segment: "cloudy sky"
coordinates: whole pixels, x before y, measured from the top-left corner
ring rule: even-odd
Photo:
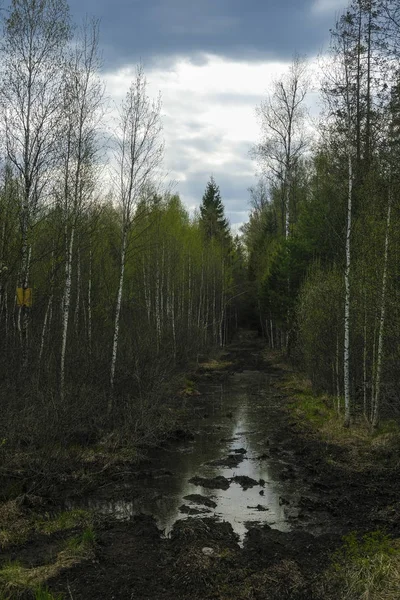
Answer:
[[[187,206],[192,210],[199,205],[208,179],[213,174],[220,188],[227,215],[234,229],[247,220],[248,196],[247,188],[255,182],[256,166],[249,156],[249,148],[258,141],[259,131],[254,109],[270,89],[271,81],[285,71],[295,53],[307,56],[310,61],[326,47],[329,40],[329,28],[333,26],[338,12],[347,4],[346,0],[114,0],[69,0],[72,16],[77,23],[86,14],[101,18],[101,44],[108,95],[118,102],[125,94],[139,60],[144,64],[151,94],[162,93],[164,134],[166,143],[165,166],[171,179],[177,182],[176,189]]]

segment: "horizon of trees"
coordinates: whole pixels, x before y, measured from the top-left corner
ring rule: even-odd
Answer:
[[[307,78],[306,63],[296,57],[287,75],[275,83],[273,90],[258,110],[262,132],[261,143],[253,148],[262,176],[251,190],[250,222],[243,227],[243,237],[247,250],[249,275],[260,326],[271,348],[283,349],[307,371],[315,389],[336,395],[338,414],[342,413],[346,427],[361,413],[373,429],[378,426],[382,413],[390,416],[398,412],[400,342],[398,255],[399,225],[399,119],[400,59],[397,42],[400,31],[399,6],[395,0],[351,0],[332,29],[330,51],[320,88],[324,109],[318,128],[318,136],[307,150],[305,134]]]
[[[231,235],[217,181],[211,175],[195,216],[190,218],[178,195],[162,189],[163,142],[160,98],[150,99],[144,69],[139,65],[115,120],[111,191],[99,190],[99,174],[104,165],[105,90],[100,77],[99,22],[87,19],[74,31],[66,0],[13,0],[3,19],[4,31],[0,77],[0,117],[3,164],[0,187],[0,385],[3,416],[0,437],[17,444],[52,425],[55,434],[117,427],[151,436],[167,417],[162,403],[172,375],[208,348],[225,344],[238,324],[254,322],[255,317],[271,348],[283,350],[308,373],[315,388],[336,395],[338,412],[348,427],[357,413],[362,413],[373,429],[378,426],[382,411],[393,415],[397,402],[400,325],[398,295],[399,166],[400,74],[396,40],[400,30],[399,12],[395,0],[352,0],[333,28],[329,64],[320,86],[325,109],[316,140],[308,136],[306,101],[309,85],[306,62],[296,56],[287,74],[277,81],[258,109],[262,133],[253,153],[259,162],[261,177],[251,191],[251,213],[240,239]]]
[[[67,0],[13,0],[3,17],[4,35],[0,50],[0,113],[2,164],[0,187],[0,387],[2,417],[0,436],[11,450],[21,443],[38,443],[44,431],[67,440],[78,431],[88,432],[117,426],[128,435],[151,436],[168,416],[161,404],[171,378],[181,367],[211,346],[224,345],[237,321],[238,287],[244,279],[244,260],[239,241],[232,240],[217,184],[211,180],[217,198],[191,219],[177,194],[162,190],[161,172],[164,149],[160,98],[150,99],[145,74],[140,64],[115,119],[111,191],[99,190],[99,175],[104,165],[105,91],[100,77],[99,22],[87,18],[77,30],[72,27]],[[210,235],[205,224],[215,208],[217,219]]]

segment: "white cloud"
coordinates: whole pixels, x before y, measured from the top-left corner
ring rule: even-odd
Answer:
[[[311,12],[315,14],[327,13],[332,12],[338,11],[338,12],[342,10],[349,4],[349,0],[315,0],[311,8]]]
[[[178,182],[177,190],[190,210],[199,205],[209,176],[212,172],[220,186],[226,212],[232,223],[241,223],[246,214],[248,197],[247,188],[253,184],[256,166],[247,153],[252,145],[258,141],[260,133],[254,110],[271,88],[272,81],[282,75],[288,68],[288,63],[272,62],[246,63],[209,55],[201,64],[193,64],[190,60],[181,58],[171,67],[155,67],[146,71],[150,95],[154,97],[161,91],[164,119],[164,135],[166,144],[165,165],[170,177]],[[109,95],[117,102],[123,98],[136,71],[133,67],[106,74],[105,79]]]

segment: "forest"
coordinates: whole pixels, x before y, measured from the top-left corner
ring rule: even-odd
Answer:
[[[97,20],[86,20],[81,27],[72,29],[67,4],[61,0],[42,3],[14,1],[4,24],[2,91],[3,164],[0,209],[0,297],[2,421],[0,436],[11,453],[20,443],[39,445],[81,436],[94,436],[112,423],[121,436],[151,436],[166,416],[159,405],[167,378],[204,348],[224,344],[237,316],[234,299],[244,276],[243,250],[231,237],[217,185],[211,177],[198,216],[191,220],[178,195],[161,189],[163,145],[160,99],[149,99],[146,78],[141,65],[112,124],[112,139],[105,140],[105,90],[100,78],[99,27]],[[107,152],[111,155],[108,184],[101,179]]]
[[[123,103],[111,108],[102,74],[100,23],[95,17],[74,25],[66,0],[13,0],[2,16],[3,36],[0,45],[0,396],[1,408],[0,431],[0,549],[17,544],[4,507],[13,507],[12,517],[26,524],[20,503],[47,502],[65,493],[66,483],[82,496],[91,485],[101,489],[154,448],[177,438],[191,439],[193,422],[201,410],[188,408],[187,401],[203,394],[202,385],[221,390],[239,363],[241,375],[284,367],[308,382],[310,397],[324,397],[332,418],[349,443],[359,444],[361,427],[369,448],[383,431],[397,431],[399,418],[400,358],[400,5],[398,0],[352,0],[332,25],[329,52],[312,62],[298,54],[255,109],[261,134],[251,151],[258,180],[242,203],[250,205],[249,220],[234,237],[224,210],[224,192],[211,172],[195,212],[191,214],[164,172],[163,157],[169,151],[163,140],[162,97],[150,98],[144,66],[139,64]],[[232,596],[231,581],[200,575],[199,592],[187,591],[180,575],[161,589],[146,592],[140,580],[141,598],[295,599],[346,598],[395,599],[396,595],[381,596],[319,587],[309,573],[300,586],[287,559],[289,590],[267,588],[286,578],[285,572],[249,583],[247,571],[239,571],[245,586]],[[0,597],[59,598],[35,583],[22,589],[3,585],[8,572],[0,562]],[[95,582],[78,573],[73,594],[62,578],[54,588],[74,598],[94,598]],[[200,535],[200,553],[209,558],[213,539],[194,529],[172,532],[184,544]],[[218,530],[231,549],[223,556],[225,570],[241,568],[243,561]],[[288,427],[272,406],[280,446]],[[322,111],[318,118],[309,117],[310,97],[317,98]],[[197,554],[194,563],[178,567],[197,574],[204,566]],[[153,531],[165,565],[176,564]],[[256,550],[249,532],[244,548],[254,565]],[[254,397],[263,393],[255,380],[243,383]],[[375,534],[362,543],[387,544],[386,534]],[[323,552],[330,556],[339,541],[325,538]],[[372,526],[366,516],[362,530],[361,511],[355,524],[368,536]],[[275,444],[265,441],[266,451],[248,457],[263,461]],[[292,467],[282,463],[281,481],[292,478]],[[37,535],[47,533],[50,521],[35,523]],[[240,458],[230,460],[237,467],[248,449],[233,448]],[[81,511],[73,523],[74,528],[88,525]],[[334,461],[328,442],[323,446],[330,469]],[[125,589],[110,597],[129,598],[133,582]],[[296,562],[304,552],[299,537],[295,540]],[[286,520],[301,518],[297,505]],[[286,537],[282,547],[290,555],[292,542]],[[319,404],[314,416],[324,415],[327,406]],[[70,554],[63,570],[78,563]],[[353,512],[347,522],[339,532],[348,534]],[[358,542],[347,537],[349,554]],[[92,559],[95,545],[90,533],[88,542]],[[249,501],[265,512],[258,498]],[[357,479],[356,488],[371,485]],[[311,455],[319,474],[322,465]],[[237,397],[239,388],[226,383]],[[279,506],[291,504],[279,496]],[[77,545],[87,550],[87,539]]]
[[[348,427],[353,417],[361,413],[373,428],[378,426],[383,410],[387,416],[396,414],[398,405],[398,269],[399,211],[398,195],[399,101],[399,66],[398,45],[400,9],[397,2],[360,2],[351,2],[332,30],[330,53],[321,63],[320,93],[323,104],[322,118],[315,133],[307,122],[306,97],[314,83],[304,61],[296,57],[285,79],[275,82],[274,90],[258,108],[263,137],[253,150],[264,175],[250,191],[252,208],[249,223],[243,227],[243,241],[247,250],[249,279],[252,287],[252,297],[262,330],[272,348],[281,348],[306,371],[316,389],[336,396],[338,412]]]

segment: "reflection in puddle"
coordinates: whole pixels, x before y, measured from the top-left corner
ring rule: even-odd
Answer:
[[[212,415],[212,423],[200,415],[194,424],[198,432],[194,442],[178,447],[153,451],[150,459],[157,472],[170,474],[162,477],[145,477],[141,483],[140,497],[126,499],[127,491],[121,491],[122,499],[111,501],[105,498],[89,498],[69,502],[66,507],[84,506],[104,514],[111,514],[122,521],[140,513],[151,514],[156,518],[159,526],[167,535],[176,521],[188,516],[179,510],[182,505],[203,510],[199,517],[217,515],[220,519],[230,522],[242,540],[246,530],[246,522],[263,522],[283,531],[290,529],[280,498],[290,493],[290,484],[278,480],[282,465],[270,458],[260,460],[260,455],[268,449],[268,432],[274,429],[268,418],[268,390],[266,376],[258,372],[246,372],[235,376],[233,380],[217,398],[211,395],[201,407]],[[260,483],[245,490],[236,482],[232,482],[227,490],[205,488],[188,482],[194,476],[209,478],[220,476],[230,479],[236,476],[246,476]],[[245,449],[244,459],[234,468],[209,464],[234,453],[235,449]],[[183,499],[190,494],[200,494],[217,502],[216,508],[208,508],[205,515],[205,506]],[[255,384],[258,391],[254,391]]]

